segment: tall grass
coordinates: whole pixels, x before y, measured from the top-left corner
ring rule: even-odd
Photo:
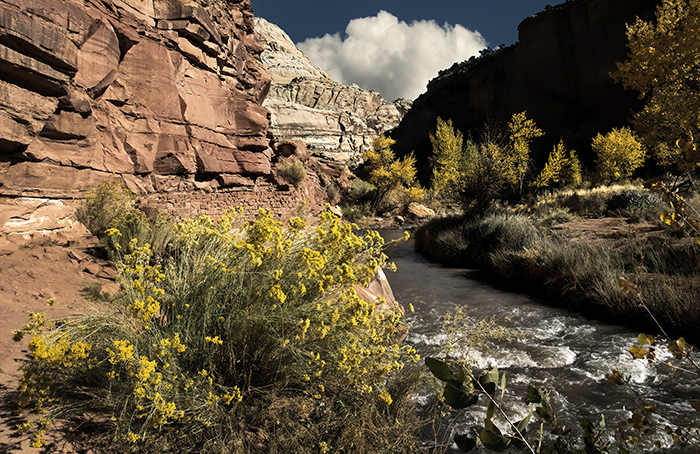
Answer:
[[[643,189],[637,185],[628,184],[622,185],[601,186],[587,189],[568,189],[544,192],[538,195],[532,203],[526,207],[529,213],[534,217],[548,216],[552,212],[566,213],[572,216],[591,218],[606,216],[626,217],[635,220],[657,220],[660,213],[664,207],[660,196]]]
[[[39,447],[53,422],[74,415],[89,415],[104,421],[111,446],[123,452],[201,452],[224,453],[251,452],[420,452],[420,422],[409,396],[418,380],[416,372],[406,373],[404,366],[419,360],[413,348],[393,342],[395,333],[403,321],[399,305],[378,307],[359,298],[352,285],[367,284],[377,267],[386,265],[382,238],[374,231],[360,236],[327,211],[317,225],[308,227],[297,217],[284,226],[263,209],[256,220],[234,230],[236,211],[216,222],[206,217],[184,220],[173,227],[167,255],[155,256],[150,245],[132,239],[128,248],[115,248],[122,291],[108,304],[93,313],[52,323],[39,314],[15,334],[18,339],[30,334],[31,361],[25,365],[20,390],[21,409],[47,413],[19,429],[32,434],[32,443]],[[114,227],[107,231],[110,236],[125,235]]]
[[[700,338],[695,327],[700,323],[700,304],[697,300],[700,254],[697,244],[681,243],[665,234],[643,238],[629,237],[613,249],[608,246],[573,242],[547,229],[538,216],[541,211],[528,214],[492,212],[480,218],[453,217],[433,220],[416,232],[416,249],[436,260],[454,266],[481,268],[493,283],[519,291],[525,291],[543,301],[604,320],[645,328],[656,328],[654,322],[634,297],[623,294],[618,285],[618,277],[634,275],[639,283],[645,303],[667,331],[698,341]],[[621,192],[612,192],[610,199]]]

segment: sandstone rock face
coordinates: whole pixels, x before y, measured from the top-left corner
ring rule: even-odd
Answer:
[[[657,0],[574,0],[549,9],[523,21],[519,27],[519,43],[472,61],[456,64],[430,82],[426,92],[416,99],[395,134],[397,154],[404,154],[414,150],[423,162],[430,152],[429,133],[435,130],[437,117],[451,119],[457,128],[478,138],[486,122],[498,121],[505,122],[515,113],[525,111],[545,132],[550,141],[556,143],[562,137],[567,145],[581,152],[590,147],[590,138],[600,131],[604,132],[625,123],[636,100],[636,93],[624,91],[622,85],[614,83],[608,74],[616,69],[615,62],[626,59],[625,24],[634,21],[636,16],[647,20],[652,18]]]
[[[271,89],[263,105],[272,112],[271,132],[278,138],[303,140],[311,153],[344,162],[355,162],[364,150],[371,147],[373,139],[396,126],[410,106],[410,102],[402,99],[390,103],[384,100],[379,93],[362,89],[356,86],[347,86],[334,81],[320,69],[312,64],[281,29],[261,18],[255,18],[255,33],[263,46],[262,61],[273,80]]]
[[[78,197],[107,178],[120,179],[141,195],[145,204],[184,216],[201,212],[217,214],[230,205],[270,206],[280,211],[292,209],[302,199],[317,200],[318,179],[310,178],[303,188],[280,187],[275,176],[276,155],[268,139],[269,111],[261,105],[272,83],[260,60],[262,49],[253,32],[253,15],[249,0],[106,0],[0,0],[0,197]]]

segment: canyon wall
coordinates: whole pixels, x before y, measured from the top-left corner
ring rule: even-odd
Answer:
[[[263,105],[272,112],[271,130],[276,138],[303,140],[311,153],[331,160],[355,164],[360,158],[363,150],[371,148],[373,139],[398,125],[403,116],[410,107],[411,102],[401,99],[388,103],[376,92],[362,89],[355,85],[348,86],[335,81],[312,63],[281,29],[261,18],[255,18],[255,33],[263,46],[262,61],[272,79],[271,89]]]
[[[547,133],[545,152],[563,136],[566,145],[584,152],[595,134],[626,123],[632,108],[638,103],[636,93],[624,91],[622,85],[614,83],[608,74],[616,69],[615,62],[627,58],[625,24],[634,21],[637,16],[647,20],[652,18],[658,0],[575,0],[553,7],[526,19],[519,26],[519,42],[509,47],[485,53],[483,57],[454,65],[429,83],[426,91],[416,100],[395,133],[397,154],[405,154],[414,149],[424,163],[430,152],[429,133],[435,131],[437,118],[451,119],[457,128],[477,139],[487,123],[506,122],[515,113],[524,111]]]
[[[78,198],[105,179],[120,179],[141,196],[142,204],[181,216],[222,213],[229,206],[269,207],[281,215],[291,212],[304,198],[319,206],[323,200],[318,178],[312,171],[299,187],[291,186],[277,176],[276,163],[281,160],[279,144],[304,157],[304,144],[293,142],[271,143],[268,131],[270,112],[261,105],[272,83],[259,58],[263,49],[253,33],[253,12],[248,0],[55,0],[0,0],[0,196],[5,207],[47,206],[48,200]],[[4,209],[0,220],[31,223],[30,208]]]

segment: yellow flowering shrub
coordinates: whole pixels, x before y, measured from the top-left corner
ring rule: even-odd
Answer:
[[[260,210],[256,220],[233,229],[240,210],[233,210],[217,222],[205,216],[182,221],[173,227],[173,249],[164,261],[155,257],[149,245],[133,240],[118,264],[121,293],[104,312],[71,318],[53,326],[37,313],[15,336],[33,335],[30,345],[33,360],[25,366],[20,395],[22,407],[49,408],[50,416],[89,409],[107,413],[113,424],[112,441],[164,450],[163,439],[171,440],[179,450],[213,445],[211,440],[229,438],[243,440],[241,419],[259,417],[260,410],[251,412],[247,408],[262,408],[274,397],[323,415],[341,401],[346,406],[376,404],[384,413],[395,407],[391,401],[396,392],[387,390],[396,374],[419,357],[411,346],[394,344],[395,331],[404,323],[399,307],[381,311],[359,297],[352,285],[368,285],[378,267],[387,266],[383,238],[376,232],[360,233],[328,211],[311,227],[297,217],[284,224],[274,220],[269,210]],[[22,428],[40,438],[48,426],[39,424]],[[294,434],[298,407],[284,425]],[[177,435],[186,426],[187,442]],[[54,397],[67,394],[72,397],[58,401]],[[221,445],[220,452],[228,452],[230,445]]]

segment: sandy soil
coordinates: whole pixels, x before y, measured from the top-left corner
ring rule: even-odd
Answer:
[[[611,247],[614,247],[617,240],[634,237],[643,237],[653,233],[664,231],[660,221],[643,221],[636,223],[630,223],[626,218],[599,218],[595,219],[585,219],[559,224],[553,227],[554,231],[567,232],[573,242],[583,242],[591,244],[609,243]]]
[[[0,255],[0,454],[59,452],[68,453],[88,452],[58,438],[52,438],[44,449],[30,448],[28,439],[19,437],[14,434],[17,424],[22,421],[16,414],[16,391],[21,373],[18,369],[28,358],[28,338],[18,343],[12,340],[13,332],[28,322],[27,311],[44,312],[49,319],[84,312],[88,304],[81,294],[81,289],[86,283],[95,282],[102,284],[104,291],[114,292],[119,287],[114,283],[115,269],[111,262],[95,257],[91,252],[97,240],[83,233],[74,235],[69,239],[46,239],[30,242],[13,251],[4,251],[4,255]],[[48,298],[55,298],[56,302],[52,307],[47,307]]]

